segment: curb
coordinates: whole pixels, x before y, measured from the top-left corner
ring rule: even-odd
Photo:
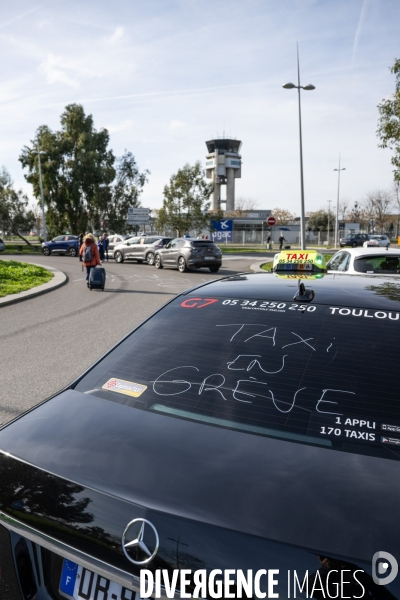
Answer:
[[[254,263],[250,266],[250,270],[254,272],[261,272],[266,273],[268,272],[261,268],[261,264],[262,265],[274,262],[272,258],[268,258],[266,259],[265,259],[261,262]]]
[[[68,282],[68,278],[66,274],[59,270],[52,267],[43,267],[43,265],[35,263],[28,263],[46,269],[54,274],[53,278],[49,282],[19,293],[6,296],[4,298],[0,298],[0,307],[16,303],[47,293],[64,285]]]

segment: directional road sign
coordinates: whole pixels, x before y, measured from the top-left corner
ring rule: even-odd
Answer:
[[[147,208],[135,208],[132,207],[128,208],[128,215],[148,215],[151,211],[151,209]]]
[[[137,223],[146,223],[150,221],[150,216],[148,215],[128,215],[128,223],[132,224]]]

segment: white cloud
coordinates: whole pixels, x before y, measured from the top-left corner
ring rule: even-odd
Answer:
[[[120,41],[126,37],[125,31],[123,27],[118,26],[115,30],[111,37],[107,40],[109,44],[114,45],[115,45]]]
[[[62,63],[62,59],[58,57],[51,54],[48,54],[46,61],[40,64],[38,68],[39,72],[40,72],[46,75],[47,81],[50,84],[61,82],[75,88],[79,87],[79,82],[75,79],[73,79],[67,75],[65,71],[64,71],[59,68],[59,64]]]
[[[126,131],[132,128],[133,124],[133,120],[129,119],[128,119],[119,124],[106,126],[106,129],[110,132],[108,133],[113,133],[122,131]]]
[[[169,125],[169,127],[171,131],[175,131],[181,129],[185,126],[185,124],[184,122],[177,119],[172,119]]]
[[[41,29],[42,29],[50,25],[52,23],[48,20],[43,20],[38,23],[38,28]]]

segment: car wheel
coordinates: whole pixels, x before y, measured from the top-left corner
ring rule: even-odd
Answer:
[[[353,242],[352,247],[355,248],[357,247],[357,243],[355,242]]]
[[[146,260],[147,258],[147,263],[150,265],[154,265],[155,259],[155,254],[153,252],[149,252],[147,255]]]
[[[218,266],[213,266],[209,267],[210,272],[212,273],[216,273],[218,272],[220,267]]]
[[[163,267],[161,259],[162,258],[158,255],[156,255],[155,258],[155,267],[158,269],[162,269]]]
[[[114,254],[114,258],[117,263],[122,263],[124,260],[124,258],[121,252],[120,251],[116,251]]]
[[[51,253],[49,248],[48,247],[44,247],[42,250],[42,251],[45,256],[49,256],[50,254]]]
[[[180,273],[183,273],[187,271],[188,270],[187,267],[186,263],[185,258],[181,256],[178,260],[178,269]]]
[[[70,247],[69,253],[68,251],[69,256],[74,257],[77,255],[77,249],[73,247],[71,249]]]

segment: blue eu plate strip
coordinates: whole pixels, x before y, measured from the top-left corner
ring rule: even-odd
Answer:
[[[69,595],[73,598],[74,591],[76,578],[78,569],[78,565],[70,560],[64,559],[59,588],[62,592]]]

